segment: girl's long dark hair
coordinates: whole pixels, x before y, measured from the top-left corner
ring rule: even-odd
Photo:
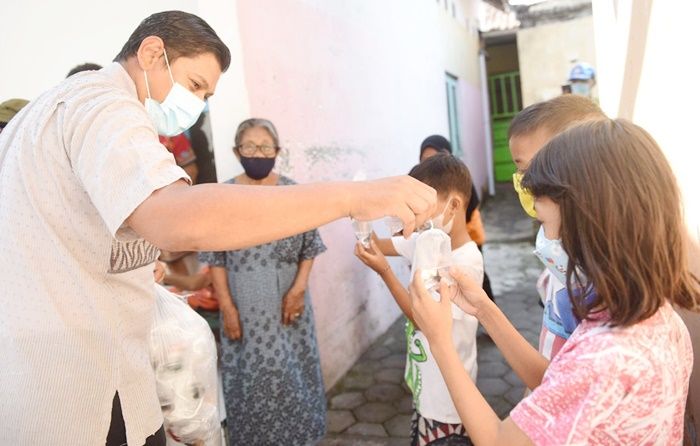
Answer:
[[[697,311],[699,294],[698,281],[689,271],[679,189],[669,163],[652,137],[641,128],[625,120],[601,119],[580,124],[553,138],[532,160],[521,183],[537,197],[548,196],[560,206],[562,244],[569,257],[567,285],[577,315],[583,319],[599,311],[608,311],[611,325],[628,326],[650,317],[667,301],[683,308]],[[587,283],[588,287],[581,292],[577,284]]]

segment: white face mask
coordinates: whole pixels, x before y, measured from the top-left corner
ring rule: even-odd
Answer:
[[[447,203],[441,214],[435,217],[431,220],[434,228],[440,229],[449,235],[453,228],[454,222],[454,214],[448,223],[443,222],[445,218],[445,214],[450,203],[450,198],[448,197]]]
[[[179,134],[190,128],[196,122],[206,105],[204,101],[199,98],[180,84],[174,81],[167,56],[164,50],[165,60],[172,83],[172,87],[162,104],[151,98],[150,90],[146,70],[144,74],[148,96],[145,100],[145,107],[159,134],[165,136],[174,136]]]

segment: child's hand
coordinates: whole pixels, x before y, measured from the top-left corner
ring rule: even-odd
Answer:
[[[356,243],[355,249],[354,253],[362,262],[380,275],[389,272],[390,266],[384,254],[379,249],[373,236],[370,240],[370,248],[368,249],[364,248],[360,242]]]
[[[164,278],[166,273],[166,268],[165,263],[162,262],[158,260],[156,260],[154,267],[154,278],[156,283],[162,284]]]
[[[412,282],[410,286],[410,292],[413,318],[429,341],[432,351],[439,346],[450,346],[452,342],[452,327],[453,321],[452,316],[451,301],[448,296],[449,292],[448,286],[443,279],[440,284],[440,290],[442,297],[440,302],[436,302],[425,287],[419,269],[415,274]]]
[[[450,269],[450,274],[456,282],[456,285],[443,287],[441,283],[440,293],[442,297],[450,300],[465,312],[478,318],[480,313],[484,306],[490,304],[490,300],[482,288],[482,286],[476,282],[464,271],[456,266]]]

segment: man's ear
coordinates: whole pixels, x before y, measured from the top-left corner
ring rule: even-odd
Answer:
[[[148,71],[161,68],[159,64],[164,64],[164,62],[159,62],[164,53],[164,42],[159,36],[149,36],[142,40],[136,55],[141,70]]]

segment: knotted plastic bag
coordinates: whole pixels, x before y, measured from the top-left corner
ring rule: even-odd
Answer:
[[[156,308],[149,341],[150,347],[150,358],[155,374],[157,392],[163,412],[165,429],[175,440],[188,444],[203,444],[209,446],[218,446],[221,442],[220,426],[217,401],[217,352],[214,337],[208,324],[179,297],[156,283]]]
[[[450,284],[455,283],[449,273],[449,269],[452,265],[451,240],[448,234],[441,230],[432,227],[420,233],[416,239],[415,250],[412,263],[411,278],[413,279],[416,272],[420,270],[424,285],[434,300],[440,301],[439,286],[441,278],[445,278]]]

